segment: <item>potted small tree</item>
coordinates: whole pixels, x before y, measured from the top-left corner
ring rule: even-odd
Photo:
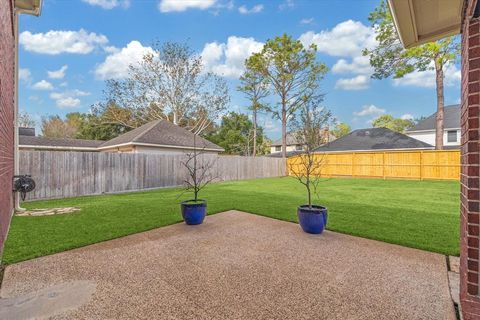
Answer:
[[[324,155],[314,153],[315,149],[328,141],[328,128],[332,121],[332,116],[330,111],[318,105],[321,100],[306,102],[299,114],[292,121],[291,129],[295,136],[298,144],[302,145],[303,151],[288,162],[288,167],[290,174],[294,176],[301,184],[305,186],[307,195],[307,204],[298,206],[297,213],[299,222],[303,230],[308,233],[317,234],[322,233],[327,223],[327,208],[323,206],[312,203],[312,195],[319,196],[319,186],[321,175],[321,170],[324,163]]]
[[[197,225],[202,223],[206,215],[207,204],[206,200],[198,198],[199,192],[206,186],[215,179],[213,171],[216,160],[215,156],[205,154],[204,149],[198,149],[196,145],[196,135],[194,135],[194,147],[192,152],[186,153],[185,159],[181,164],[186,168],[187,174],[184,184],[186,192],[193,192],[193,199],[188,200],[181,202],[181,210],[182,216],[186,224],[191,225]]]

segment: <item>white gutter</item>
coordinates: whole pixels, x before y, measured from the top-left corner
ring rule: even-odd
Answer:
[[[14,22],[15,50],[14,83],[14,125],[13,123],[14,131],[14,175],[20,175],[19,160],[19,138],[18,113],[19,109],[18,105],[19,89],[18,87],[19,75],[19,14],[30,14],[36,16],[40,16],[42,5],[42,0],[34,1],[27,3],[31,5],[26,7],[17,6],[21,1],[13,1],[14,9]],[[20,208],[20,198],[18,192],[14,198],[14,208],[19,211],[23,211],[26,209]]]
[[[433,132],[434,134],[435,130],[436,129],[428,129],[424,130],[408,130],[404,133],[406,134],[413,133],[418,133]],[[461,130],[461,128],[444,128],[444,131],[455,130]]]
[[[315,154],[336,153],[350,153],[357,152],[372,153],[379,152],[400,151],[404,151],[425,150],[434,150],[434,147],[425,147],[423,148],[407,148],[387,149],[379,149],[359,150],[348,150],[328,151],[314,151]]]
[[[116,148],[133,145],[134,146],[140,146],[159,147],[168,148],[181,149],[196,150],[194,149],[208,151],[223,152],[224,150],[225,149],[207,148],[203,148],[197,147],[197,148],[185,146],[166,145],[158,144],[146,143],[130,142],[126,142],[128,143],[124,143],[110,146],[98,147],[97,150],[103,150]]]
[[[15,10],[14,15],[15,24],[14,28],[15,44],[15,66],[14,73],[15,71],[14,80],[14,104],[15,102],[14,111],[14,175],[20,175],[19,160],[19,134],[18,117],[19,109],[18,104],[19,90],[18,86],[19,76],[19,41],[18,37],[19,21],[19,11]],[[20,198],[19,193],[16,193],[14,197],[14,206],[15,210],[20,211],[26,210],[20,207]]]

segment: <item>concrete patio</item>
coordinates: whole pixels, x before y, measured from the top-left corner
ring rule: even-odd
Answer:
[[[32,317],[64,319],[284,319],[456,319],[449,291],[445,256],[441,255],[327,231],[319,236],[306,234],[295,224],[236,211],[229,211],[208,217],[202,226],[189,226],[178,224],[8,266],[5,273],[0,295],[0,319],[25,319]]]

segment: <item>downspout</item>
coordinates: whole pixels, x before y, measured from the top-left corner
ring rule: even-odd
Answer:
[[[19,129],[18,122],[19,106],[18,102],[19,94],[19,88],[18,84],[19,78],[19,41],[18,37],[19,21],[19,14],[18,10],[15,10],[14,15],[14,21],[15,25],[14,28],[15,44],[15,48],[14,87],[14,175],[20,175],[19,156]],[[20,198],[19,193],[14,193],[14,205],[15,211],[25,211],[25,209],[20,207]]]

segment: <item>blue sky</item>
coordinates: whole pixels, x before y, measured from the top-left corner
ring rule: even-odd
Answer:
[[[371,70],[366,59],[360,55],[361,48],[375,45],[375,36],[368,23],[368,14],[380,0],[294,0],[286,1],[260,0],[256,1],[198,0],[44,0],[41,17],[20,16],[20,110],[30,113],[38,123],[43,115],[63,114],[74,111],[87,112],[92,104],[101,100],[105,79],[125,76],[126,67],[140,58],[154,40],[186,42],[204,58],[206,68],[225,77],[231,88],[231,110],[244,112],[247,101],[235,90],[244,59],[260,48],[266,40],[286,32],[306,44],[315,43],[319,49],[318,60],[326,63],[330,70],[322,86],[325,97],[325,106],[332,110],[336,117],[356,128],[369,127],[372,119],[386,113],[399,117],[418,117],[435,112],[436,104],[433,72],[414,73],[401,80],[370,80]],[[460,73],[458,65],[450,65],[446,71],[445,101],[447,105],[458,103],[460,95]],[[280,124],[266,114],[259,121],[270,138],[275,139],[280,136]]]

